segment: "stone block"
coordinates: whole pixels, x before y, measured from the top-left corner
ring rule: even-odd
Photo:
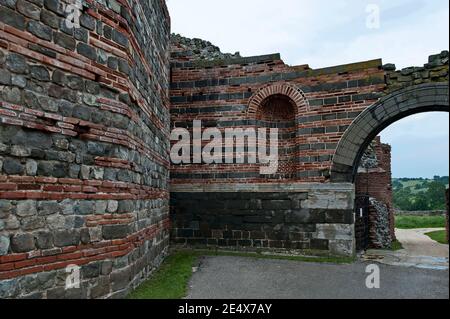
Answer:
[[[44,231],[40,231],[34,235],[35,237],[36,247],[39,249],[49,249],[53,247],[53,234],[50,232]]]
[[[54,243],[56,247],[63,247],[68,246],[79,245],[80,241],[80,235],[79,231],[75,230],[60,230],[54,232]]]
[[[355,244],[354,240],[330,240],[329,243],[329,247],[330,253],[334,255],[341,256],[351,257],[355,255]]]
[[[317,224],[316,232],[313,237],[319,239],[338,240],[348,240],[352,241],[354,238],[354,225],[340,224]]]
[[[47,41],[51,41],[53,32],[51,28],[48,26],[39,22],[32,20],[28,22],[27,29],[28,31],[37,37]]]
[[[9,250],[10,242],[10,241],[9,237],[5,236],[0,236],[0,256],[7,255]]]
[[[17,204],[16,210],[16,214],[21,217],[23,217],[32,216],[37,214],[37,210],[36,201],[32,200],[28,200],[26,201],[22,201]]]
[[[128,225],[104,225],[102,228],[102,234],[104,239],[106,240],[117,239],[126,238],[130,233],[130,226]]]
[[[24,30],[26,25],[24,17],[16,12],[2,5],[0,7],[0,21],[4,23],[20,30]]]
[[[25,234],[18,234],[14,235],[11,239],[11,250],[15,253],[20,253],[27,252],[31,251],[35,249],[35,242],[34,237],[32,234],[28,233],[23,233]]]
[[[110,278],[112,289],[112,291],[117,291],[126,288],[130,282],[131,278],[131,269],[129,268],[125,268],[125,269],[117,271],[111,273]]]

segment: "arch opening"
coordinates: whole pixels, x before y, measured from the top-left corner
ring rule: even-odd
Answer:
[[[271,128],[277,128],[279,136],[278,146],[279,148],[278,171],[276,176],[270,176],[270,178],[292,179],[296,178],[297,168],[297,163],[295,154],[296,138],[296,124],[295,120],[297,115],[296,112],[295,102],[288,96],[281,94],[275,94],[269,96],[262,101],[256,113],[256,118],[258,121],[260,127]]]
[[[333,159],[331,170],[331,183],[354,183],[362,156],[370,144],[376,137],[376,136],[393,123],[411,115],[427,112],[449,112],[448,89],[448,83],[431,83],[410,87],[395,92],[385,97],[361,113],[350,126],[344,134],[339,143]]]
[[[259,120],[273,122],[277,123],[284,122],[291,122],[295,121],[296,113],[295,107],[295,103],[287,96],[280,94],[277,94],[270,96],[263,101],[258,109],[256,118]]]

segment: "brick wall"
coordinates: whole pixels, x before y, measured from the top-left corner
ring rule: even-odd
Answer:
[[[223,129],[240,127],[244,128],[276,127],[280,128],[280,141],[292,139],[284,148],[280,148],[279,154],[287,153],[294,159],[294,174],[287,179],[306,182],[325,182],[328,178],[332,157],[342,134],[360,112],[376,101],[385,87],[384,76],[380,60],[317,70],[312,70],[307,66],[288,67],[277,55],[209,61],[189,61],[189,56],[184,56],[178,51],[172,58],[171,106],[171,115],[172,127],[191,128],[193,120],[202,120],[205,126]],[[268,177],[259,175],[259,168],[258,164],[220,165],[193,165],[174,165],[171,170],[171,184],[181,184],[195,182],[208,183],[213,182],[224,183],[243,182],[276,182],[286,177],[277,175]],[[292,121],[277,124],[257,117],[257,113],[260,108],[258,104],[248,107],[252,102],[251,98],[263,90],[278,94],[284,90],[289,91],[289,87],[294,87],[303,96],[296,101],[290,100],[295,107]]]
[[[69,1],[47,0],[0,1],[0,294],[0,298],[77,298],[122,297],[135,285],[147,277],[158,264],[168,248],[168,174],[169,99],[167,92],[169,80],[168,48],[170,29],[170,20],[164,1],[154,0],[143,2],[135,0],[119,1],[82,1],[81,26],[72,28],[65,23],[64,7]],[[81,266],[81,285],[79,289],[65,289],[65,267],[70,264]]]
[[[239,208],[235,207],[235,201],[250,194],[255,200],[271,201],[266,197],[260,198],[257,192],[272,190],[273,202],[279,202],[279,197],[293,196],[299,191],[297,185],[307,194],[306,203],[317,200],[315,208],[307,207],[307,218],[302,222],[297,222],[296,226],[302,229],[307,225],[316,225],[303,233],[303,246],[312,248],[311,239],[318,235],[324,240],[321,248],[328,253],[353,254],[354,239],[344,230],[345,226],[329,221],[313,223],[318,211],[332,217],[336,209],[352,211],[355,205],[352,200],[341,206],[337,204],[339,193],[328,189],[321,193],[316,186],[329,187],[331,166],[339,141],[357,116],[382,97],[398,88],[448,78],[448,57],[445,61],[445,52],[429,59],[433,62],[423,67],[429,71],[421,73],[421,82],[412,80],[423,69],[417,68],[397,71],[394,65],[382,65],[381,60],[376,60],[315,70],[306,65],[292,67],[285,64],[277,54],[245,58],[218,53],[216,49],[210,54],[201,48],[210,43],[182,40],[177,37],[172,41],[171,78],[171,122],[173,128],[186,128],[192,132],[193,120],[202,120],[204,128],[218,127],[223,135],[226,128],[279,128],[280,167],[276,175],[260,175],[259,164],[217,164],[211,165],[186,163],[171,166],[171,195],[173,199],[171,207],[173,225],[172,236],[174,243],[188,245],[196,243],[211,246],[240,247],[245,239],[246,249],[263,247],[291,249],[298,244],[290,239],[290,225],[289,216],[305,214],[304,208],[280,208],[253,210],[244,205]],[[378,144],[377,152],[381,160],[381,167],[371,173],[371,193],[392,208],[390,161],[390,147]],[[346,184],[332,183],[344,189],[343,198],[354,198],[354,192]],[[216,208],[206,204],[201,198],[215,202]],[[394,237],[393,217],[391,213],[390,231]],[[257,238],[247,227],[260,232]],[[406,81],[400,74],[406,74],[411,81]],[[353,221],[346,220],[347,226],[352,227]],[[226,196],[210,193],[222,193],[228,189]],[[260,218],[258,223],[246,222]],[[319,230],[325,224],[327,231]],[[238,238],[230,238],[235,232]],[[435,71],[439,73],[440,78],[436,78]],[[286,194],[287,188],[293,191]],[[217,54],[221,59],[214,59]],[[217,238],[210,236],[220,234]]]
[[[260,173],[258,164],[221,164],[210,165],[194,164],[172,165],[171,170],[172,219],[174,227],[172,237],[174,243],[186,245],[202,243],[211,246],[253,249],[263,248],[297,250],[320,250],[325,253],[352,255],[354,250],[353,209],[354,204],[353,189],[343,185],[342,198],[344,203],[338,204],[339,191],[326,188],[333,154],[342,135],[355,118],[365,109],[380,97],[385,87],[384,74],[380,60],[371,61],[316,70],[310,69],[307,65],[292,67],[286,65],[278,54],[255,57],[212,60],[192,58],[192,52],[176,44],[172,46],[171,119],[172,127],[192,128],[192,120],[202,120],[206,127],[219,127],[222,132],[226,128],[263,128],[278,127],[280,136],[280,166],[277,174],[267,176]],[[306,200],[299,207],[291,207],[288,198],[299,195],[295,185],[300,185]],[[245,198],[252,198],[262,205],[259,209],[247,207]],[[225,189],[230,189],[225,196],[211,194],[210,190],[220,193]],[[257,194],[266,185],[265,193],[272,188],[271,194]],[[215,203],[207,205],[201,197]],[[276,115],[265,111],[277,109]],[[278,207],[278,203],[284,203],[287,207]],[[285,189],[289,186],[294,188],[289,192]],[[237,206],[240,199],[242,207]]]

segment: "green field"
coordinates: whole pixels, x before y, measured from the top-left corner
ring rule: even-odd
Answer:
[[[446,236],[446,231],[444,230],[440,231],[431,232],[426,234],[428,236],[433,240],[438,242],[442,244],[448,244],[448,242]]]
[[[446,220],[445,216],[396,216],[395,218],[396,224],[396,228],[403,229],[431,228],[445,228],[446,224]]]

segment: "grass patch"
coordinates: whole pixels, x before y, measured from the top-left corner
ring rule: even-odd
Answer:
[[[431,228],[441,228],[445,227],[446,223],[445,216],[396,216],[396,228],[403,229]]]
[[[322,256],[316,257],[302,256],[268,255],[260,253],[232,252],[205,250],[178,250],[171,253],[156,272],[152,278],[145,282],[129,295],[127,299],[180,299],[186,296],[188,283],[192,275],[192,269],[198,262],[198,258],[205,256],[227,256],[242,257],[264,259],[276,259],[309,262],[345,264],[349,264],[354,262],[356,258],[350,257],[344,257]]]
[[[391,250],[394,251],[398,251],[404,249],[404,248],[401,243],[397,240],[393,242],[392,241]]]
[[[220,251],[202,250],[198,250],[194,252],[199,255],[208,256],[224,256],[241,257],[263,259],[270,259],[287,260],[305,262],[331,263],[340,264],[349,264],[354,262],[356,258],[350,257],[338,257],[326,255],[327,256],[306,256],[274,255],[266,254],[255,252],[240,252]]]
[[[178,252],[168,256],[152,278],[145,282],[129,295],[128,299],[181,299],[186,295],[188,282],[192,274],[192,269],[197,259],[197,255],[187,252]]]
[[[442,244],[448,244],[448,242],[446,236],[446,231],[444,230],[440,231],[436,231],[428,233],[425,234],[433,240],[438,242]]]

